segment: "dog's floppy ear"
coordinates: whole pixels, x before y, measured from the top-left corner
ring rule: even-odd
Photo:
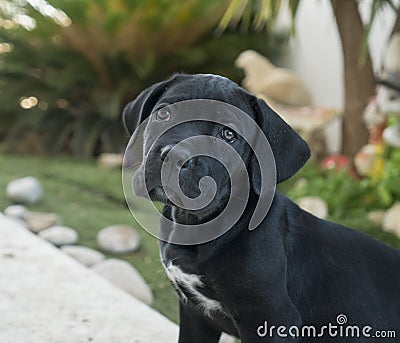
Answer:
[[[131,136],[133,133],[143,120],[144,121],[151,113],[151,111],[162,94],[166,89],[166,81],[155,84],[149,87],[140,93],[137,98],[126,105],[123,111],[122,117],[124,126]]]
[[[266,104],[263,100],[253,97],[252,105],[256,121],[266,136],[270,145],[274,156],[276,167],[276,174],[277,184],[289,178],[293,175],[306,163],[310,156],[310,150],[307,144],[285,121]],[[261,176],[259,166],[254,155],[251,162],[251,172],[253,189],[259,194],[261,185]]]
[[[176,74],[169,79],[155,84],[147,88],[140,93],[137,98],[126,105],[123,111],[122,117],[124,126],[131,136],[132,134],[140,124],[142,122],[150,115],[155,105],[162,95],[168,88],[168,87],[179,79],[186,76],[183,74]]]

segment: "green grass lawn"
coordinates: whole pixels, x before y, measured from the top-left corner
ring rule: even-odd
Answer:
[[[345,226],[356,229],[384,242],[389,245],[394,247],[400,250],[400,239],[392,233],[383,231],[381,227],[374,224],[367,219],[367,215],[369,211],[378,209],[385,210],[388,206],[383,206],[377,199],[377,190],[373,185],[364,190],[360,183],[367,180],[355,180],[345,174],[330,172],[324,176],[318,167],[309,161],[295,176],[279,185],[278,188],[284,193],[295,200],[300,196],[318,196],[322,198],[327,202],[329,209],[328,221],[339,223]],[[308,184],[303,192],[296,186],[296,182],[300,179],[306,179]]]
[[[30,175],[38,178],[43,185],[45,192],[42,200],[37,204],[28,207],[32,210],[58,213],[61,217],[63,224],[76,229],[79,234],[79,244],[98,249],[96,242],[96,234],[104,227],[115,224],[125,224],[138,227],[137,225],[125,204],[122,187],[120,170],[107,170],[99,169],[94,162],[86,162],[78,161],[67,158],[44,158],[21,156],[0,155],[0,211],[12,203],[6,198],[5,189],[8,182],[14,179]],[[116,256],[131,263],[142,275],[154,292],[154,307],[172,320],[177,321],[178,317],[177,298],[165,275],[160,262],[157,240],[139,227],[138,231],[141,236],[142,242],[140,250],[134,253]]]
[[[86,162],[78,161],[67,158],[46,158],[19,156],[0,155],[0,190],[0,211],[12,203],[5,196],[5,188],[8,182],[17,178],[30,175],[38,178],[43,184],[45,191],[43,199],[39,203],[28,207],[33,210],[58,213],[61,217],[64,225],[70,226],[76,229],[80,235],[79,244],[98,249],[96,242],[96,234],[104,227],[115,224],[124,224],[136,226],[142,239],[141,249],[134,253],[116,257],[126,260],[136,267],[146,280],[153,291],[155,296],[154,307],[172,320],[177,321],[177,297],[165,276],[160,261],[157,240],[146,232],[139,228],[125,204],[122,187],[120,170],[104,170],[97,167],[94,162]],[[330,219],[348,226],[357,228],[387,243],[400,249],[400,240],[390,233],[384,232],[379,228],[368,222],[365,209],[359,208],[345,213],[340,216],[331,216]],[[279,188],[286,193],[303,172],[300,172],[294,179],[286,182]]]

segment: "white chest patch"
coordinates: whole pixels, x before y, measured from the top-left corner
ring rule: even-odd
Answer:
[[[163,265],[167,276],[174,286],[182,298],[186,301],[187,299],[186,294],[182,291],[182,287],[186,292],[191,294],[191,297],[209,318],[211,314],[217,311],[224,313],[223,307],[218,301],[208,298],[201,293],[198,289],[204,287],[204,284],[201,280],[201,276],[194,274],[189,274],[184,272],[178,267],[169,262],[167,266]]]

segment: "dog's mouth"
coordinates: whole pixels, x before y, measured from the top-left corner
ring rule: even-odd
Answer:
[[[166,193],[163,187],[161,186],[157,186],[152,189],[148,191],[149,199],[152,201],[160,202],[166,205],[182,206],[182,202],[180,198],[177,193],[173,190],[172,189],[168,189],[168,196]]]
[[[157,202],[162,202],[160,203],[166,204],[170,203],[169,199],[168,198],[163,190],[164,189],[160,186],[161,187],[156,187],[148,191],[149,199],[149,200]]]

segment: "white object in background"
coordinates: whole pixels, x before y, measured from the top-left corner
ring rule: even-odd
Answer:
[[[130,264],[128,262],[116,259],[108,259],[99,263],[92,267],[93,270],[119,288],[129,293],[146,304],[151,305],[153,301],[153,295],[151,290],[143,278],[135,268]]]
[[[23,219],[24,214],[27,212],[27,208],[25,206],[21,205],[9,205],[4,211],[4,215],[20,219]]]
[[[386,71],[394,72],[396,73],[400,73],[400,33],[396,33],[390,38],[389,42],[385,55],[383,62],[383,69]]]
[[[383,133],[383,138],[388,145],[395,147],[400,148],[400,125],[395,125],[397,126],[386,128]]]
[[[35,203],[40,200],[43,194],[43,187],[37,179],[33,177],[26,177],[12,181],[7,185],[6,192],[7,196],[13,201],[19,203],[25,204],[26,203],[30,204]]]
[[[243,87],[258,96],[276,101],[286,105],[297,106],[306,106],[311,104],[311,96],[307,88],[297,75],[292,70],[277,67],[270,62],[266,57],[253,50],[245,50],[237,58],[234,65],[244,70],[245,76],[242,82]]]
[[[105,259],[105,256],[101,253],[93,249],[84,246],[72,245],[61,246],[61,250],[79,262],[88,267],[90,267],[98,263],[99,263]]]
[[[377,94],[376,100],[379,110],[384,113],[390,115],[390,114],[400,116],[400,90],[385,85],[393,83],[394,87],[400,86],[400,74],[389,74],[386,81],[385,79],[380,82],[384,83],[379,87]],[[400,147],[400,124],[396,124],[398,125],[387,127],[383,132],[383,138],[388,145],[395,147]]]
[[[125,225],[115,225],[104,228],[97,235],[97,241],[99,246],[104,250],[113,253],[127,253],[136,251],[139,247],[140,243],[140,236],[135,229]]]
[[[322,199],[318,197],[312,196],[308,196],[310,197],[305,197],[301,198],[296,201],[299,206],[300,207],[304,210],[322,219],[326,219],[328,215],[328,207],[325,201]]]
[[[68,245],[75,244],[78,240],[78,236],[77,232],[73,229],[68,227],[62,226],[54,226],[47,229],[40,231],[38,234],[40,237],[57,246]]]
[[[391,232],[395,234],[400,238],[400,203],[398,202],[393,205],[385,214],[383,220],[383,225],[382,225],[384,230],[387,231]]]
[[[25,222],[29,230],[35,233],[37,233],[45,229],[49,228],[53,226],[60,225],[61,221],[60,217],[54,213],[37,212],[31,211],[26,211],[22,216],[23,221]]]

